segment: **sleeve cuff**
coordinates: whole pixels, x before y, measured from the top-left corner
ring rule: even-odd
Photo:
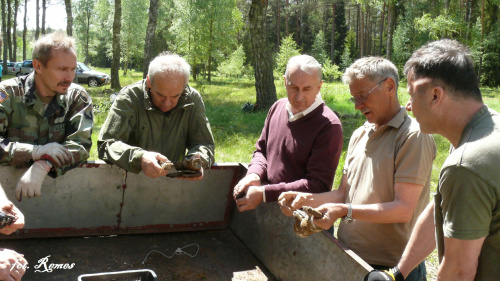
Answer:
[[[13,159],[16,159],[12,162],[24,162],[24,163],[28,162],[33,159],[33,156],[32,156],[34,145],[25,143],[16,142],[15,150],[15,154],[13,155]]]

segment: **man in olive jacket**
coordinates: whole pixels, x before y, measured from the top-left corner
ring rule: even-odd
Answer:
[[[180,161],[185,157],[190,157],[196,154],[200,156],[203,163],[201,170],[201,176],[194,179],[203,179],[203,168],[209,168],[214,162],[214,141],[209,122],[206,116],[204,104],[201,95],[193,88],[188,85],[190,73],[190,66],[183,58],[174,54],[162,53],[150,63],[147,78],[122,89],[117,96],[103,125],[97,142],[99,158],[134,173],[138,173],[142,170],[146,176],[154,178],[164,176],[169,172],[160,166],[159,161]]]

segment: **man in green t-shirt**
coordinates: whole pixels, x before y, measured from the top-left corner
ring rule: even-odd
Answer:
[[[500,114],[484,105],[474,67],[474,63],[467,48],[455,41],[446,39],[427,44],[415,52],[406,64],[404,70],[408,80],[408,91],[411,97],[406,107],[413,112],[423,132],[439,134],[448,139],[452,145],[450,154],[445,161],[441,170],[438,188],[434,199],[420,216],[397,268],[388,273],[401,273],[397,279],[383,272],[371,272],[365,280],[401,280],[405,276],[437,247],[439,259],[438,280],[498,280],[500,273],[500,206],[499,202],[500,186],[500,174],[498,169],[500,161]],[[391,279],[383,279],[384,275]]]

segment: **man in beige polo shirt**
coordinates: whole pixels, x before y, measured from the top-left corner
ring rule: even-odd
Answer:
[[[368,121],[353,133],[348,148],[340,187],[330,192],[318,194],[291,192],[283,193],[279,199],[283,214],[292,215],[291,211],[304,206],[317,207],[323,214],[323,218],[313,220],[317,226],[326,229],[330,228],[338,218],[342,218],[338,231],[338,237],[341,243],[352,250],[376,269],[388,269],[396,266],[408,241],[409,236],[417,218],[430,200],[430,179],[433,161],[436,154],[436,147],[432,136],[422,133],[417,122],[407,114],[406,108],[400,106],[397,95],[398,81],[397,68],[388,60],[377,57],[366,57],[358,60],[346,70],[342,81],[350,86],[351,100]],[[408,276],[406,280],[425,280],[426,273],[424,262]]]

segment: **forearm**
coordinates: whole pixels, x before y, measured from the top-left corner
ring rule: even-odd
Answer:
[[[361,205],[353,204],[352,207],[352,215],[354,219],[367,222],[374,223],[406,223],[409,221],[407,216],[405,214],[408,207],[402,203],[393,201],[392,202],[372,204],[366,204]]]
[[[433,213],[434,213],[434,204],[432,201],[422,213],[419,217],[414,227],[407,245],[404,251],[398,266],[401,272],[405,277],[419,264],[428,256],[429,256],[436,247],[435,238],[435,229]],[[455,279],[447,279],[450,280],[457,280]]]
[[[287,183],[270,184],[265,186],[266,198],[266,202],[277,201],[279,196],[282,192],[293,191],[300,192],[315,193],[313,194],[329,192],[330,188],[317,181],[308,179],[301,179],[296,181]]]
[[[99,140],[97,144],[98,146],[98,150],[99,158],[103,160],[111,163],[130,172],[137,173],[141,172],[141,160],[144,150],[138,147],[132,146],[120,141],[106,140],[108,141]]]
[[[451,265],[447,262],[446,258],[444,258],[438,270],[437,279],[435,280],[440,281],[454,280],[459,281],[474,281],[476,273],[476,271],[472,271],[472,272],[465,271],[461,268]]]
[[[28,143],[14,142],[10,142],[8,139],[0,138],[0,143],[3,145],[0,145],[0,163],[7,163],[11,165],[23,167],[27,167],[32,159],[33,145]]]
[[[215,145],[211,144],[207,145],[197,145],[188,149],[186,156],[191,156],[196,154],[200,155],[201,158],[203,163],[203,166],[205,169],[210,167],[214,164],[215,160],[214,157],[214,153]]]

